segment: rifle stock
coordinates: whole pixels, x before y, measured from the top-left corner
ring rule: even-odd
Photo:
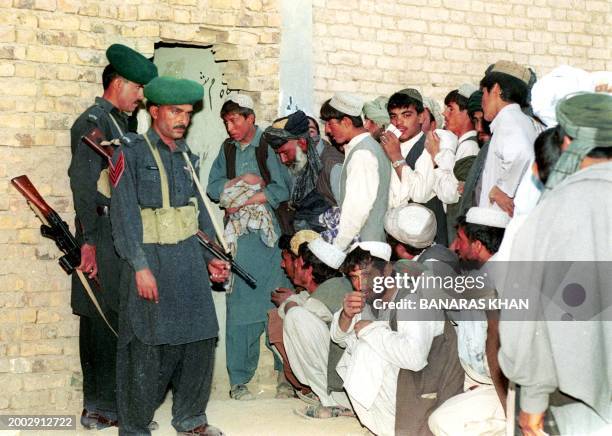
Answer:
[[[64,254],[59,260],[59,264],[67,274],[71,274],[80,263],[80,247],[76,240],[70,231],[68,225],[61,218],[45,201],[26,175],[22,175],[12,179],[11,183],[24,197],[39,218],[43,223],[40,229],[42,236],[53,240],[57,246]]]
[[[198,241],[216,257],[229,263],[230,263],[232,270],[241,277],[250,287],[255,288],[257,283],[256,279],[232,259],[231,255],[225,253],[223,249],[199,229],[196,235]]]
[[[113,155],[113,151],[114,151],[112,146],[105,146],[101,143],[106,140],[103,133],[100,129],[96,127],[80,139],[88,145],[96,152],[105,159],[110,160]]]
[[[11,184],[35,207],[39,210],[41,214],[46,217],[53,210],[45,201],[26,175],[22,175],[12,179]]]

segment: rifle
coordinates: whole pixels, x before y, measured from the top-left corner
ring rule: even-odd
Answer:
[[[216,257],[229,263],[233,271],[244,279],[247,284],[253,288],[256,288],[256,279],[234,261],[231,255],[226,253],[224,249],[217,244],[200,229],[196,234],[199,242]],[[87,134],[82,137],[82,140],[92,148],[96,152],[108,161],[111,174],[108,176],[112,177],[113,168],[112,159],[114,148],[110,145],[104,145],[105,138],[102,132],[99,128],[94,128]],[[199,185],[199,181],[194,169],[191,167],[191,163],[185,155],[185,159],[193,175],[195,183]],[[212,215],[208,206],[206,196],[202,196],[203,201],[207,207],[207,209],[212,220]],[[223,236],[222,232],[215,229],[221,239]]]
[[[70,231],[67,224],[45,201],[26,175],[22,175],[12,179],[11,183],[25,198],[29,206],[43,223],[40,229],[42,236],[53,240],[59,249],[64,254],[59,260],[59,264],[66,273],[70,275],[81,264],[80,246]]]
[[[100,306],[98,301],[82,271],[77,269],[81,262],[80,246],[70,231],[67,224],[45,201],[26,175],[22,175],[12,179],[11,183],[25,198],[29,206],[41,221],[43,223],[40,229],[42,236],[53,240],[59,249],[64,255],[59,259],[59,263],[63,270],[68,274],[76,273],[84,288],[100,315],[114,335],[118,335],[111,325]]]
[[[196,236],[199,242],[216,257],[231,264],[230,265],[232,270],[237,274],[244,279],[247,284],[252,288],[256,288],[256,279],[245,270],[241,266],[235,262],[230,254],[226,254],[221,247],[208,237],[205,233],[200,230],[197,231]]]

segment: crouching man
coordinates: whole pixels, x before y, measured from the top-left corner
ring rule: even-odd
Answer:
[[[283,338],[286,351],[292,371],[301,383],[310,386],[321,402],[296,411],[300,415],[312,418],[330,418],[340,416],[354,416],[345,392],[332,392],[329,380],[329,363],[331,358],[334,363],[338,361],[334,357],[340,350],[336,347],[330,347],[330,339],[329,326],[333,318],[333,313],[341,309],[344,296],[352,290],[350,282],[336,269],[329,266],[325,261],[337,267],[331,257],[336,253],[340,254],[340,263],[344,256],[341,252],[336,252],[333,246],[319,238],[300,246],[299,255],[295,262],[294,283],[306,290],[301,293],[289,296],[279,307],[279,315],[284,319],[283,328]]]
[[[344,267],[352,282],[354,291],[345,297],[342,310],[335,313],[331,328],[331,339],[346,348],[336,370],[344,381],[344,386],[360,422],[376,435],[417,435],[430,434],[427,427],[427,418],[438,405],[461,390],[463,374],[457,354],[456,334],[451,324],[446,320],[443,311],[434,310],[407,317],[405,312],[381,304],[420,297],[420,290],[386,288],[382,293],[374,294],[372,285],[374,278],[392,273],[390,265],[376,265],[374,261],[378,251],[377,243],[361,243],[348,256]],[[421,264],[414,262],[416,276],[424,270]]]

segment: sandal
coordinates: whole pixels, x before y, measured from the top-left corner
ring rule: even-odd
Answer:
[[[304,402],[310,405],[312,405],[316,406],[321,404],[319,399],[317,395],[312,391],[309,392],[305,394],[300,391],[296,391],[297,397]]]
[[[254,400],[255,396],[250,392],[246,385],[242,384],[238,384],[231,387],[230,394],[230,398],[241,401],[247,401]]]
[[[293,387],[287,382],[282,382],[277,385],[275,398],[278,399],[285,399],[294,398],[296,397],[296,393]]]
[[[326,419],[340,417],[354,417],[355,415],[352,409],[348,409],[344,407],[340,406],[335,406],[327,407],[320,405],[317,406],[311,405],[303,409],[294,409],[294,413],[305,418],[312,419]]]

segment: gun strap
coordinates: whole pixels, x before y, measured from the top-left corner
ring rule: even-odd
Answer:
[[[209,200],[204,191],[199,179],[199,176],[196,172],[186,152],[182,152],[183,156],[186,163],[191,173],[201,198],[206,208],[218,238],[226,253],[230,252],[227,244],[225,240],[223,230],[219,226],[218,222],[214,218],[212,207]]]
[[[122,136],[124,135],[123,131],[116,120],[112,115],[110,112],[108,114],[114,125],[118,131],[121,137]]]
[[[162,208],[170,208],[169,185],[166,171],[158,149],[157,146],[153,146],[147,134],[143,134],[144,137],[151,151],[159,170],[161,186],[162,200]]]
[[[102,318],[106,324],[116,337],[118,337],[117,332],[113,328],[106,317],[95,295],[83,273],[83,272],[79,270],[75,270],[88,295]]]

